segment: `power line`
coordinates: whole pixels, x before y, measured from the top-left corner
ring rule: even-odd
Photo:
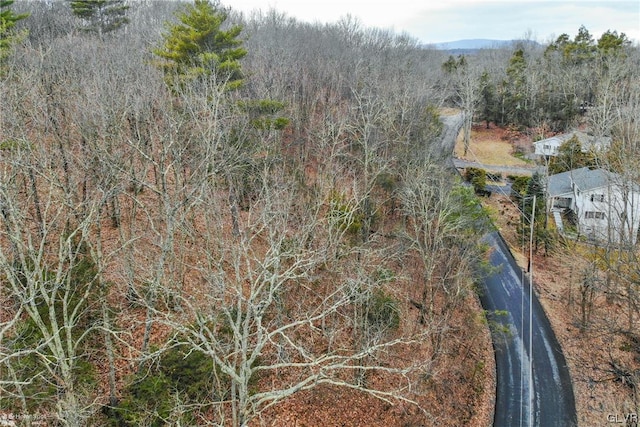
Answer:
[[[537,195],[534,193],[532,197],[533,201],[532,212],[530,217],[529,254],[529,262],[528,266],[529,280],[529,324],[528,357],[529,361],[528,366],[528,415],[529,425],[533,426],[534,422],[533,415],[533,402],[534,398],[533,387],[533,323],[532,319],[533,283],[533,237],[535,217],[535,212],[537,201]],[[521,332],[524,336],[524,286],[522,286],[521,303]],[[507,198],[512,205],[516,208],[521,215],[524,229],[524,219],[528,214],[509,198]],[[524,393],[524,386],[523,382],[524,374],[524,366],[521,366],[521,397]],[[466,152],[470,152],[477,162],[477,163],[482,164],[473,150],[469,146]],[[520,408],[520,423],[522,426],[523,420],[523,406],[521,403]],[[521,285],[524,285],[524,272],[521,268]],[[522,340],[522,354],[526,354],[524,340]],[[522,242],[522,253],[525,253],[524,243],[525,241],[523,237]],[[531,196],[523,196],[523,202],[527,199],[531,198]]]

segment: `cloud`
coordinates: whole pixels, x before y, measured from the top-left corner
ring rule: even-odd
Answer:
[[[581,25],[585,26],[596,39],[606,30],[615,30],[626,33],[629,38],[640,40],[640,2],[630,1],[617,2],[593,1],[580,2],[566,1],[544,1],[494,2],[466,0],[458,0],[465,7],[422,10],[407,25],[413,29],[408,31],[422,40],[433,43],[470,38],[485,38],[506,40],[523,37],[526,33],[530,33],[541,42],[547,41],[554,36],[566,33],[572,36],[576,34]]]
[[[355,17],[366,27],[391,28],[399,32],[406,32],[425,43],[435,43],[468,38],[515,39],[530,33],[543,42],[564,33],[574,36],[582,24],[597,38],[608,29],[624,33],[636,42],[640,41],[640,2],[636,0],[624,1],[598,0],[567,1],[561,0],[500,0],[449,0],[436,2],[408,0],[381,1],[377,0],[335,0],[313,1],[285,0],[228,0],[228,6],[246,13],[259,9],[264,11],[272,8],[303,21],[312,22],[335,22],[347,15]]]

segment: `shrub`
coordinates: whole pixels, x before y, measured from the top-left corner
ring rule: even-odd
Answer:
[[[343,231],[345,231],[353,237],[357,236],[361,231],[364,217],[360,210],[350,204],[342,194],[336,193],[335,192],[331,194],[329,217],[332,225]]]
[[[375,184],[382,189],[388,193],[391,193],[397,186],[397,178],[392,173],[384,172],[378,175],[375,180]]]
[[[183,344],[175,346],[163,353],[157,363],[146,366],[135,375],[126,389],[123,398],[117,407],[109,411],[107,415],[111,425],[128,426],[146,425],[155,426],[164,426],[175,410],[175,405],[177,398],[191,409],[185,409],[181,415],[181,422],[194,425],[197,407],[203,405],[214,395],[221,400],[227,396],[230,388],[230,379],[215,369],[213,362],[206,354],[191,349]],[[220,390],[216,389],[216,377],[222,380]]]
[[[397,330],[400,323],[400,312],[397,301],[391,296],[380,290],[376,290],[370,297],[367,303],[367,322],[369,326],[379,331],[388,330]]]
[[[523,196],[527,194],[527,191],[531,177],[525,176],[518,176],[513,178],[513,182],[511,188],[511,195],[512,199],[516,200],[520,200]]]
[[[471,183],[476,193],[482,193],[485,191],[487,176],[486,171],[482,169],[470,167],[465,169],[464,177],[467,182]]]

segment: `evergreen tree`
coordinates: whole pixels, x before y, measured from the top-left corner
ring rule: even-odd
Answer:
[[[519,126],[528,126],[529,124],[527,89],[526,87],[527,81],[527,65],[523,49],[518,49],[513,53],[506,71],[507,77],[502,83],[502,94],[500,118],[501,124],[509,124]]]
[[[88,31],[97,33],[101,36],[106,33],[117,29],[129,22],[126,13],[129,7],[124,0],[69,0],[72,11],[76,16],[86,21],[88,24],[84,29]]]
[[[541,175],[536,172],[529,180],[527,186],[526,194],[522,199],[522,206],[521,210],[522,222],[522,227],[520,231],[523,237],[529,236],[533,226],[533,242],[536,253],[541,242],[544,245],[545,253],[552,247],[552,239],[546,228],[547,218],[545,198],[544,185]],[[534,207],[534,200],[535,202],[535,210]]]
[[[480,95],[480,105],[479,109],[480,115],[480,119],[485,121],[488,130],[490,126],[490,122],[497,122],[497,107],[496,90],[495,86],[491,80],[489,73],[485,71],[481,74],[480,81],[481,92]]]
[[[460,64],[463,60],[464,56],[460,56],[460,63],[452,56],[454,55],[450,55],[447,60],[443,63],[442,67],[443,71],[447,73],[448,74],[453,74],[457,69]]]
[[[570,47],[566,54],[576,62],[581,62],[590,60],[594,55],[596,48],[594,40],[589,31],[583,25],[578,29],[578,33],[575,37],[573,43],[569,45]]]
[[[9,7],[15,2],[12,0],[0,0],[0,61],[5,58],[10,50],[12,45],[20,39],[22,35],[16,32],[14,28],[17,22],[29,16],[29,14],[15,14]]]
[[[189,6],[177,15],[180,22],[175,24],[167,24],[168,32],[164,34],[164,44],[152,52],[164,60],[159,64],[165,73],[167,84],[174,89],[180,89],[185,83],[195,81],[202,78],[215,77],[220,84],[225,84],[227,88],[234,89],[240,86],[243,81],[240,61],[247,53],[238,37],[243,28],[239,25],[233,25],[226,29],[222,28],[228,16],[227,11],[220,7],[218,2],[211,3],[207,0],[195,0],[194,4]]]
[[[627,37],[625,33],[621,33],[618,35],[617,31],[612,31],[608,30],[597,40],[597,47],[600,52],[604,54],[617,53],[632,45],[631,42]]]
[[[573,40],[567,34],[563,34],[547,47],[544,55],[552,57],[554,52],[558,52],[561,56],[564,63],[573,65],[588,64],[594,60],[600,55],[605,55],[619,52],[630,46],[631,42],[623,32],[619,34],[615,31],[608,30],[600,37],[596,43],[588,30],[582,25]]]
[[[595,156],[591,153],[584,153],[579,139],[574,134],[574,136],[561,144],[558,148],[557,156],[552,157],[550,160],[548,170],[550,174],[556,174],[571,170],[588,166],[594,166],[596,163]]]

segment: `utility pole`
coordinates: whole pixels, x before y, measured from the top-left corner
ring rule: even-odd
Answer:
[[[533,239],[535,215],[536,203],[536,194],[534,193],[533,198],[533,202],[530,225],[529,260],[529,339],[529,414],[530,426],[533,426],[534,422],[533,417],[533,377],[532,372],[533,360],[532,337],[532,311],[533,289]]]

